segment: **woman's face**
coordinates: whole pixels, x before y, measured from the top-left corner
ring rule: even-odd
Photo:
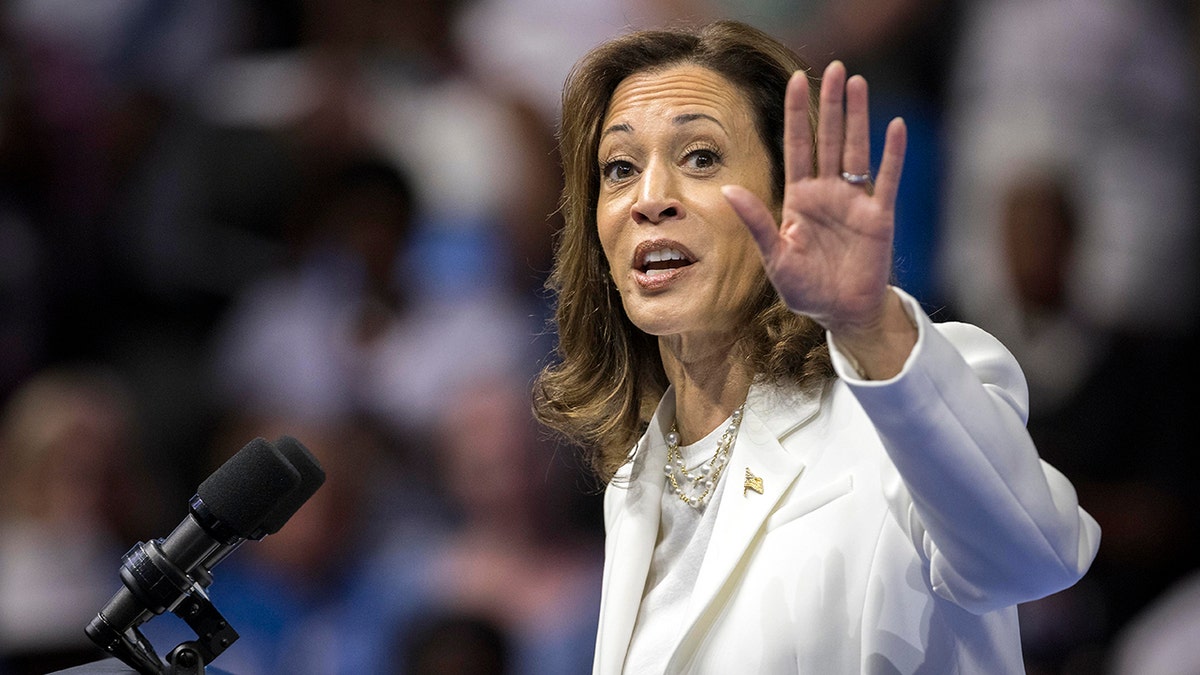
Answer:
[[[601,173],[597,214],[598,234],[627,315],[639,329],[656,336],[726,335],[736,329],[763,273],[761,259],[752,237],[719,190],[723,185],[738,184],[756,193],[767,204],[777,209],[771,197],[770,158],[760,139],[752,113],[738,88],[720,74],[700,66],[686,64],[629,75],[614,91],[602,128],[598,151]]]

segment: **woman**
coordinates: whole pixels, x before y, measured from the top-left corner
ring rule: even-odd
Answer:
[[[598,47],[578,65],[565,86],[562,134],[565,221],[550,283],[558,295],[559,360],[539,375],[535,406],[541,420],[593,451],[592,464],[609,485],[605,498],[607,544],[595,672],[1022,673],[1015,604],[1067,588],[1084,574],[1096,552],[1100,532],[1063,476],[1040,461],[1024,427],[1026,391],[1020,369],[1000,343],[972,325],[932,324],[912,298],[888,285],[894,205],[904,153],[905,127],[899,119],[889,126],[878,180],[870,182],[866,82],[835,62],[825,71],[817,103],[798,57],[763,34],[738,23],[718,22],[695,32],[639,32]]]

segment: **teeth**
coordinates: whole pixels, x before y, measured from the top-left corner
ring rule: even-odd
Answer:
[[[683,260],[684,256],[681,252],[672,248],[650,251],[645,258],[647,263],[659,262],[667,260]]]

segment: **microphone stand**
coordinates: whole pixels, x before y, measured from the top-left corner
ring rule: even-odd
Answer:
[[[135,626],[123,633],[114,630],[100,614],[87,627],[88,635],[105,650],[142,675],[204,675],[206,666],[230,646],[239,636],[197,585],[173,613],[185,621],[197,634],[197,639],[180,643],[168,655],[165,667],[149,641]]]
[[[143,596],[167,588],[183,593],[183,597],[170,608],[171,612],[186,622],[197,635],[197,639],[180,643],[169,654],[165,668],[150,642],[137,628],[141,621],[123,632],[111,625],[102,612],[87,625],[86,632],[93,642],[142,675],[203,675],[206,666],[237,640],[240,636],[212,603],[204,589],[212,580],[209,571],[213,563],[198,568],[199,583],[171,564],[160,552],[159,541],[135,545],[123,558],[122,577],[130,591]],[[144,614],[160,613],[165,609],[152,598],[145,598],[148,609]],[[219,557],[223,558],[229,551],[221,550]]]

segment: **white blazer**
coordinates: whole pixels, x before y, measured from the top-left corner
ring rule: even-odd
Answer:
[[[1025,427],[1028,389],[1016,361],[995,338],[969,324],[932,324],[912,298],[900,293],[919,328],[918,343],[900,375],[888,381],[861,381],[830,343],[839,379],[813,396],[759,384],[751,388],[734,449],[722,480],[719,512],[680,632],[667,669],[668,673],[936,673],[1024,673],[1015,606],[1070,586],[1084,574],[1099,548],[1099,526],[1078,504],[1074,488],[1062,474],[1040,460]],[[674,393],[669,389],[632,456],[605,492],[606,554],[594,673],[621,673],[657,537],[667,449],[663,438],[674,417]],[[763,494],[743,489],[746,469],[762,479]]]

